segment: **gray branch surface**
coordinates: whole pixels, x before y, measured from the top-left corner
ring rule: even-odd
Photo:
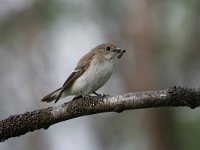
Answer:
[[[0,142],[4,141],[12,137],[16,137],[35,130],[42,129],[40,128],[46,129],[50,126],[56,123],[75,118],[82,116],[89,115],[106,112],[121,112],[126,110],[135,109],[149,108],[158,107],[181,106],[187,106],[193,108],[200,106],[200,90],[188,88],[178,87],[173,87],[166,90],[159,90],[143,92],[139,92],[129,93],[121,95],[115,96],[89,96],[71,101],[63,104],[59,106],[36,110],[31,112],[27,112],[23,114],[19,114],[11,116],[4,120],[0,121]]]

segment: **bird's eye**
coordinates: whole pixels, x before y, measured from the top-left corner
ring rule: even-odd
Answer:
[[[106,50],[109,51],[110,49],[109,45],[107,48],[106,46]]]

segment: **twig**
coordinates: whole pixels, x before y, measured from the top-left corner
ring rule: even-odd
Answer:
[[[89,96],[74,100],[74,101],[67,102],[59,106],[55,107],[51,107],[21,114],[14,115],[4,120],[0,121],[0,142],[4,141],[12,137],[16,137],[32,131],[37,130],[42,128],[46,129],[50,126],[56,123],[67,120],[75,118],[82,116],[95,114],[105,112],[121,112],[126,110],[135,109],[149,108],[156,107],[184,106],[189,106],[187,107],[194,108],[200,106],[200,90],[193,89],[189,88],[178,87],[174,87],[166,90],[159,90],[143,92],[128,93],[126,94],[115,96]]]

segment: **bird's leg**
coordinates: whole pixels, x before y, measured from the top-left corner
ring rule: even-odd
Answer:
[[[71,100],[74,100],[84,97],[81,95],[75,97]]]
[[[97,96],[101,96],[102,95],[95,92],[91,92]]]
[[[80,95],[75,97],[71,100],[75,100],[81,98],[89,98],[91,96],[89,95]]]
[[[104,96],[109,96],[109,94],[99,94],[95,92],[91,92],[97,96],[106,97]]]

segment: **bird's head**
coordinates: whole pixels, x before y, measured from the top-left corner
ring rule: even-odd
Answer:
[[[115,58],[117,58],[115,57],[119,55],[124,52],[126,51],[119,48],[115,46],[117,45],[106,43],[103,44],[101,44],[97,46],[93,49],[92,50],[92,51],[99,56],[105,58],[103,59],[111,60]]]

